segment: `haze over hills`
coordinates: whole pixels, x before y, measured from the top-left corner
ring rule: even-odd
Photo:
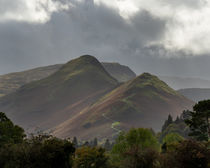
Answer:
[[[157,77],[147,73],[145,73],[132,80],[123,84],[107,94],[90,107],[86,108],[76,115],[63,123],[56,127],[53,133],[57,136],[65,138],[71,135],[77,136],[82,139],[88,139],[94,136],[101,138],[107,137],[112,138],[121,130],[127,130],[132,127],[146,127],[155,129],[156,131],[160,129],[164,120],[166,119],[169,113],[175,117],[180,114],[183,110],[187,109],[191,109],[194,102],[186,98],[171,88]]]
[[[20,72],[10,73],[11,74],[0,75],[0,97],[11,93],[15,91],[25,84],[38,80],[45,78],[51,75],[60,69],[64,64],[58,64],[56,65],[52,65],[44,67],[40,67],[33,69],[28,70]],[[136,75],[129,67],[122,65],[118,63],[102,63],[103,67],[107,70],[109,74],[120,82],[125,82],[131,79],[136,77]]]
[[[78,113],[83,109],[95,102],[99,98],[109,91],[116,87],[118,84],[117,80],[110,76],[97,59],[91,56],[86,55],[73,60],[64,65],[56,72],[48,77],[41,80],[30,83],[23,86],[15,92],[1,98],[0,101],[0,111],[4,111],[14,122],[22,126],[26,129],[33,129],[36,127],[43,129],[47,129],[53,127]]]
[[[186,89],[182,89],[178,90],[179,93],[183,95],[189,99],[190,99],[196,102],[203,100],[210,99],[210,89],[206,88],[190,88]]]
[[[210,81],[205,79],[195,78],[182,77],[164,76],[159,76],[159,78],[165,82],[174,89],[177,90],[187,88],[210,88]]]

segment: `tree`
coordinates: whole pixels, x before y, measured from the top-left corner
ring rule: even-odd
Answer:
[[[176,147],[178,143],[182,142],[184,139],[183,137],[176,133],[172,133],[168,134],[164,137],[163,142],[162,148],[162,152],[171,151],[175,150]]]
[[[194,111],[190,112],[190,119],[185,120],[186,124],[190,127],[191,131],[189,135],[195,137],[197,140],[202,141],[208,141],[210,137],[210,100],[199,101],[193,108],[193,110]]]
[[[7,116],[2,112],[0,112],[0,147],[4,145],[9,143],[14,144],[20,143],[23,142],[24,136],[25,138],[24,130],[20,127],[16,125],[15,126],[9,118],[7,118]]]
[[[78,142],[76,137],[74,137],[72,143],[74,144],[75,148],[78,148]]]
[[[150,150],[150,155],[156,154],[154,152],[159,150],[159,146],[158,142],[156,138],[151,131],[151,130],[143,128],[138,128],[140,129],[132,129],[127,133],[121,133],[116,141],[116,143],[112,149],[111,153],[113,166],[114,165],[120,167],[128,167],[135,168],[148,166],[147,161],[143,162],[138,162],[143,159],[145,159],[144,157]],[[127,162],[128,163],[130,164],[128,166]],[[153,160],[155,163],[155,159]],[[126,163],[124,162],[126,159]],[[151,163],[153,166],[153,162]]]
[[[98,145],[98,141],[96,137],[93,142],[93,147],[96,147]]]
[[[208,150],[206,146],[202,143],[190,140],[186,140],[184,141],[178,145],[174,156],[177,161],[178,167],[181,168],[208,168],[208,164],[210,160],[210,150]]]
[[[168,118],[165,122],[162,128],[162,132],[171,124],[173,123],[173,119],[171,115],[169,113]]]
[[[20,144],[12,144],[6,145],[1,148],[0,149],[0,167],[5,168],[14,168],[12,167],[19,168],[71,168],[73,163],[73,157],[75,149],[72,143],[68,141],[64,140],[60,140],[51,136],[35,136],[37,137],[32,137],[32,139],[28,139],[24,142]]]
[[[111,145],[109,139],[106,139],[106,141],[104,145],[104,148],[108,151],[112,150],[111,149]]]
[[[105,153],[105,149],[104,149],[100,147],[91,147],[83,146],[85,147],[78,148],[75,153],[74,166],[74,168],[107,168],[108,160],[108,158]]]

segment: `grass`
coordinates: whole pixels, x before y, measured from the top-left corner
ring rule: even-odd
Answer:
[[[119,126],[120,126],[120,122],[116,122],[112,123],[112,127],[111,125],[112,128]]]

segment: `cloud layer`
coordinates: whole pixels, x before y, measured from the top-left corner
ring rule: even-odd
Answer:
[[[0,5],[0,73],[3,73],[20,70],[42,65],[64,62],[83,54],[91,54],[96,56],[103,61],[115,61],[130,65],[138,74],[145,71],[160,74],[173,75],[210,77],[210,75],[204,75],[209,69],[204,66],[210,59],[208,56],[210,49],[208,45],[210,41],[210,22],[208,18],[210,9],[210,3],[200,0],[173,1],[165,0],[97,0],[57,0],[33,0],[29,1],[23,0],[1,0]]]

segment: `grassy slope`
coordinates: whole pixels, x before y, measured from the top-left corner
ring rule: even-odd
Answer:
[[[0,97],[7,95],[15,91],[21,87],[22,86],[31,82],[45,78],[51,75],[60,69],[63,65],[64,64],[59,64],[55,65],[52,65],[44,67],[41,67],[24,71],[22,72],[18,72],[2,75],[0,75]],[[117,63],[102,63],[103,67],[107,70],[109,74],[120,82],[125,82],[131,79],[136,77],[135,73],[128,67],[126,66],[121,65]]]
[[[85,139],[95,135],[100,138],[108,137],[113,138],[109,136],[111,135],[115,136],[117,131],[112,128],[117,122],[117,130],[126,130],[132,127],[152,127],[156,130],[160,130],[163,122],[167,117],[169,113],[176,116],[182,112],[182,110],[190,108],[194,103],[182,96],[178,93],[169,87],[165,83],[161,81],[155,76],[151,75],[146,72],[138,77],[120,86],[109,93],[103,97],[89,108],[83,110],[77,115],[63,123],[55,129],[54,134],[61,137],[67,137],[70,135],[76,135],[81,138]],[[78,122],[81,122],[80,126],[79,127]]]
[[[25,128],[32,128],[37,127],[46,128],[50,128],[63,121],[68,117],[71,117],[82,109],[96,101],[98,98],[117,85],[118,85],[118,82],[108,74],[98,60],[91,56],[84,56],[73,60],[63,66],[60,70],[48,77],[41,80],[30,83],[24,86],[17,90],[17,92],[11,94],[0,99],[0,111],[5,111],[15,122],[19,124]]]
[[[56,65],[53,65],[44,67],[40,67],[38,68],[25,71],[21,72],[12,73],[0,76],[0,97],[11,93],[15,91],[23,85],[24,85],[33,81],[39,80],[49,76],[50,75],[57,71],[62,65],[60,64]]]

